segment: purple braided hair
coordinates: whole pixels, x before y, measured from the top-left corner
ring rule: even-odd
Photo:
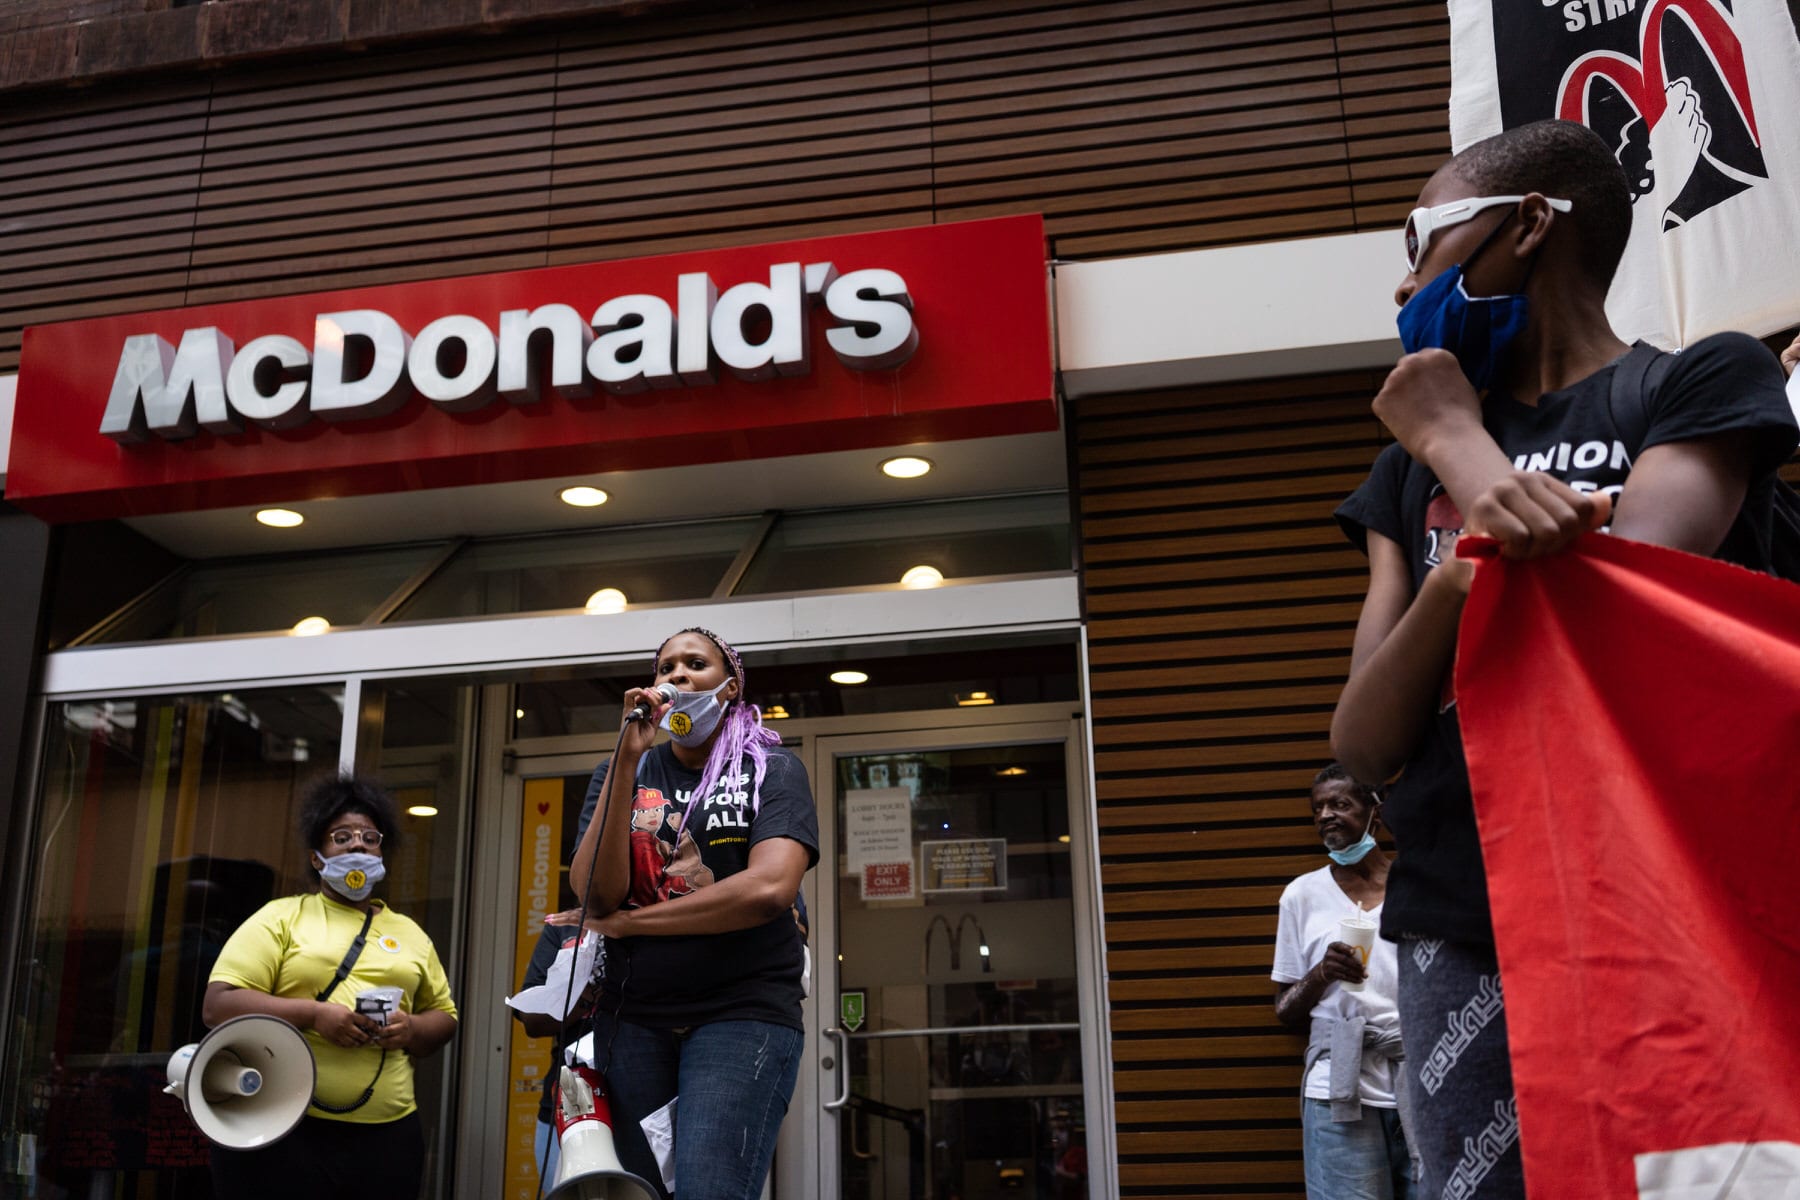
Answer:
[[[751,759],[753,772],[751,803],[753,815],[760,811],[760,788],[766,774],[769,747],[782,745],[780,734],[763,723],[760,707],[745,700],[746,679],[741,659],[733,647],[716,633],[701,627],[690,627],[672,635],[658,649],[653,666],[653,675],[660,665],[661,651],[674,636],[691,633],[705,637],[720,653],[733,677],[739,683],[739,696],[728,705],[688,810],[704,796],[722,775],[741,775],[745,756]],[[685,811],[681,822],[684,829],[687,815]]]

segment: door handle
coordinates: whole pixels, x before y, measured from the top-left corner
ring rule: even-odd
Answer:
[[[825,1035],[837,1042],[837,1066],[840,1083],[840,1091],[835,1099],[824,1103],[823,1108],[828,1111],[838,1111],[848,1103],[850,1088],[850,1076],[848,1062],[848,1046],[847,1035],[840,1027],[824,1030]]]

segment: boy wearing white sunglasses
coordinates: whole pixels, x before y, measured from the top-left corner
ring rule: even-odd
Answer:
[[[1449,674],[1470,567],[1451,552],[1464,530],[1494,536],[1510,558],[1555,554],[1591,528],[1767,569],[1769,565],[1771,480],[1798,438],[1774,355],[1742,333],[1706,337],[1675,358],[1624,344],[1608,323],[1603,303],[1632,226],[1625,175],[1602,140],[1579,124],[1545,120],[1468,147],[1432,176],[1405,227],[1406,272],[1396,292],[1404,355],[1373,402],[1374,411],[1396,438],[1336,516],[1370,560],[1370,582],[1355,636],[1351,672],[1331,725],[1333,755],[1359,779],[1378,784],[1404,768],[1383,809],[1401,851],[1389,878],[1381,935],[1400,944],[1399,1005],[1414,1112],[1406,1114],[1409,1140],[1421,1156],[1427,1195],[1454,1190],[1473,1200],[1524,1196],[1499,970],[1495,959],[1487,891]]]

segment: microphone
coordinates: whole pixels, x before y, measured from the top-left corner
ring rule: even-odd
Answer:
[[[673,703],[679,691],[672,683],[662,682],[642,696],[625,718],[627,722],[640,721],[646,719],[658,704]]]

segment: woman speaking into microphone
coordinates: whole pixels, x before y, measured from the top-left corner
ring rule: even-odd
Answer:
[[[745,698],[745,675],[739,656],[721,636],[694,627],[671,636],[656,654],[652,687],[629,689],[616,754],[596,770],[583,816],[585,829],[571,863],[571,881],[593,927],[607,936],[594,1038],[596,1064],[609,1088],[617,1153],[625,1167],[648,1181],[673,1180],[682,1200],[749,1200],[760,1195],[795,1082],[802,1045],[805,954],[798,895],[804,874],[818,861],[817,819],[805,770]],[[647,1118],[655,1128],[673,1127],[672,1171],[663,1171],[642,1127]],[[658,727],[670,732],[670,741],[656,743]]]

